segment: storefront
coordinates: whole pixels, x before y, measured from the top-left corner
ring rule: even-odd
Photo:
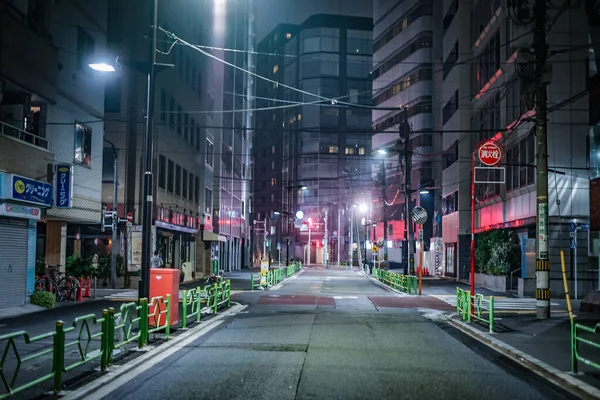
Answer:
[[[196,235],[198,231],[199,218],[192,216],[173,210],[163,208],[159,208],[157,214],[157,220],[155,221],[156,233],[156,240],[155,242],[156,250],[160,252],[164,261],[165,267],[170,268],[180,269],[185,276],[183,280],[188,281],[194,279],[194,272],[196,269]]]
[[[0,308],[14,307],[24,305],[33,292],[35,276],[36,246],[37,221],[41,219],[42,208],[50,207],[52,203],[52,185],[45,182],[39,181],[16,175],[3,173],[0,172],[0,283]]]
[[[211,274],[217,274],[222,268],[222,263],[220,259],[221,255],[221,248],[227,241],[226,237],[213,232],[213,228],[212,219],[210,214],[204,214],[201,220],[201,228],[199,236],[197,238],[197,253],[198,259],[196,272],[198,276],[207,276]]]

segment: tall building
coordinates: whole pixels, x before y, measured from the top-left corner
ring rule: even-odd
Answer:
[[[152,236],[153,249],[161,252],[166,266],[183,270],[186,280],[209,274],[210,256],[205,260],[205,241],[212,241],[212,197],[205,197],[213,186],[212,161],[212,148],[205,128],[206,76],[206,57],[189,47],[181,44],[170,46],[173,41],[165,34],[159,32],[158,62],[174,65],[157,73],[154,104],[155,114],[153,133],[154,153],[153,165],[154,187],[154,200]],[[112,209],[114,184],[114,155],[112,145],[116,148],[118,160],[118,214],[121,219],[131,212],[134,222],[130,228],[120,223],[121,250],[125,250],[129,272],[135,272],[141,268],[141,179],[143,174],[144,140],[147,91],[147,77],[143,67],[149,58],[150,45],[147,39],[151,22],[152,3],[140,0],[125,2],[110,0],[108,14],[108,56],[121,60],[116,73],[102,75],[106,85],[106,143],[104,148],[103,201],[108,209]],[[181,1],[159,2],[159,26],[191,43],[204,43],[207,34],[206,27],[196,22],[206,14],[204,2]],[[106,239],[112,232],[106,231]]]
[[[406,199],[410,196],[412,206],[420,205],[427,210],[429,217],[424,229],[425,250],[429,249],[430,239],[436,235],[433,229],[437,224],[435,211],[438,205],[439,191],[434,174],[435,169],[433,153],[436,122],[434,110],[437,98],[434,70],[441,47],[441,37],[437,22],[440,18],[432,0],[382,0],[374,2],[373,87],[373,106],[380,108],[372,113],[373,136],[372,147],[375,155],[383,160],[387,186],[385,200],[380,193],[381,189],[377,189],[374,199],[380,199],[374,212],[376,228],[371,236],[372,240],[384,238],[383,212],[385,208],[388,221],[387,244],[391,268],[403,267],[407,269],[408,262],[406,220],[411,218],[407,213]],[[411,151],[410,162],[410,187],[406,187],[406,169],[405,154],[407,150]],[[401,131],[406,121],[411,130]],[[383,200],[390,206],[383,207]],[[409,140],[406,147],[404,139]]]
[[[447,0],[444,5],[443,123],[444,168],[443,173],[443,236],[446,275],[467,279],[470,265],[469,251],[471,211],[471,185],[472,155],[477,145],[493,137],[498,139],[505,152],[503,164],[505,179],[500,174],[492,180],[505,183],[477,183],[475,195],[475,233],[500,228],[511,228],[519,238],[523,255],[518,278],[519,295],[535,295],[535,260],[527,255],[535,252],[536,230],[536,141],[533,120],[535,112],[531,49],[533,45],[533,10],[526,7],[515,9],[498,0],[481,0],[471,3]],[[590,152],[586,144],[589,131],[588,98],[586,92],[588,65],[583,60],[588,60],[589,33],[584,4],[579,4],[563,10],[549,7],[547,40],[551,56],[548,60],[548,86],[549,114],[548,118],[549,254],[551,266],[550,285],[553,294],[562,293],[559,251],[568,248],[570,242],[584,255],[588,254],[588,235],[580,231],[573,243],[570,237],[571,224],[589,223],[589,179],[587,168],[590,162]],[[578,257],[578,270],[587,270],[588,257]],[[568,278],[573,278],[573,262],[567,257]],[[490,176],[476,174],[477,180],[489,180]]]
[[[267,221],[267,247],[272,259],[285,261],[288,257],[316,263],[346,261],[350,258],[350,245],[351,225],[356,231],[356,221],[352,220],[353,204],[364,203],[370,200],[370,144],[372,36],[372,20],[368,18],[321,14],[312,16],[300,25],[280,25],[258,43],[258,73],[267,80],[257,80],[257,107],[254,143],[254,220]],[[296,211],[302,211],[302,218],[296,218]],[[307,223],[309,219],[313,222],[310,229]]]
[[[0,272],[0,307],[18,306],[25,303],[33,292],[37,257],[44,265],[59,265],[64,272],[67,255],[81,254],[84,242],[75,234],[93,232],[101,221],[101,183],[104,121],[104,84],[88,66],[96,54],[104,50],[106,38],[106,1],[85,2],[9,1],[0,4],[0,152],[0,264],[4,265]]]

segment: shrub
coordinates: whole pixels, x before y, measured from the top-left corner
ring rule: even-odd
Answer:
[[[45,291],[35,291],[31,298],[31,304],[41,306],[49,309],[54,307],[56,299],[55,295],[49,292]]]
[[[94,271],[91,264],[91,260],[75,256],[69,256],[66,261],[66,274],[73,277],[77,278],[90,276],[94,276]]]
[[[519,265],[520,253],[520,247],[513,232],[507,229],[499,229],[486,232],[480,233],[477,238],[475,253],[475,268],[476,272],[492,275],[506,276]]]

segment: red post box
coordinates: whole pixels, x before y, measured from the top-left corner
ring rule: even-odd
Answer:
[[[162,296],[166,301],[166,296],[168,293],[171,297],[170,310],[170,321],[172,326],[179,322],[179,294],[180,272],[178,269],[154,268],[150,270],[150,299],[148,299],[150,307],[149,312],[149,324],[154,325],[154,318],[151,317],[155,311],[151,299],[155,297]],[[165,316],[164,314],[160,316],[159,325],[162,326],[165,322]],[[166,307],[164,303],[160,303],[161,311],[164,311]]]

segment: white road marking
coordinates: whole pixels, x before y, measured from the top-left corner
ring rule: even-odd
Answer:
[[[333,296],[333,298],[337,300],[344,299],[358,299],[358,297],[356,296]]]

